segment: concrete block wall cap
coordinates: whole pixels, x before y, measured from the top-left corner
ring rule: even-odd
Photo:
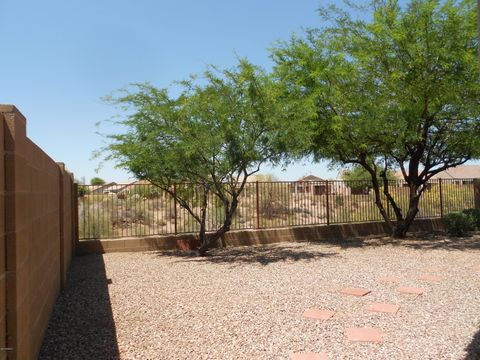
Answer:
[[[0,104],[0,112],[20,112],[16,106],[11,104]]]
[[[0,113],[14,113],[20,117],[24,122],[26,122],[26,118],[25,117],[15,105],[5,104],[0,104]]]

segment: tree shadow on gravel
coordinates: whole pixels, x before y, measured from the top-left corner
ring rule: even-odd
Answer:
[[[462,251],[467,250],[480,250],[480,236],[479,232],[467,237],[451,237],[441,232],[429,232],[427,233],[418,233],[412,234],[403,239],[396,239],[389,236],[383,235],[355,238],[340,241],[330,240],[322,241],[323,243],[344,248],[354,248],[377,247],[390,245],[422,250],[435,249],[454,250],[458,250]]]
[[[178,257],[179,261],[219,263],[257,263],[263,265],[284,261],[286,262],[307,261],[328,257],[339,256],[338,249],[361,248],[395,246],[421,250],[438,249],[462,251],[475,250],[480,251],[480,232],[475,233],[468,237],[457,238],[446,235],[442,232],[424,232],[412,234],[404,239],[395,239],[386,235],[380,235],[360,237],[353,237],[347,240],[331,240],[325,239],[317,242],[281,243],[262,245],[254,245],[239,247],[232,247],[212,249],[205,257],[199,257],[195,251],[156,251],[157,256]],[[322,247],[318,250],[312,249],[317,245]],[[298,244],[308,244],[308,249]],[[332,251],[325,251],[326,247]]]
[[[76,257],[72,259],[72,264],[69,271],[67,283],[58,298],[46,332],[43,344],[38,359],[120,359],[115,326],[113,318],[108,286],[111,282],[106,276],[104,263],[102,255],[87,255],[89,256]]]
[[[229,248],[213,249],[209,252],[207,256],[201,257],[197,256],[195,252],[169,251],[159,251],[156,255],[163,256],[172,256],[180,258],[178,261],[183,261],[203,263],[226,264],[243,264],[248,263],[253,264],[268,265],[273,263],[282,262],[313,261],[320,258],[324,258],[338,256],[338,252],[328,252],[312,250],[297,246],[289,246],[284,244],[280,245],[273,244],[262,246],[250,246]],[[315,245],[310,242],[309,245]]]
[[[465,360],[479,360],[480,358],[480,329],[474,336],[471,342],[467,347],[465,350],[467,351],[467,356],[466,354]]]

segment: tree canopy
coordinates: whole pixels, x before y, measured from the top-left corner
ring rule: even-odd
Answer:
[[[93,177],[90,181],[90,184],[93,185],[104,185],[106,181],[101,178],[97,177]]]
[[[237,67],[231,70],[219,71],[212,68],[206,71],[201,81],[190,80],[179,83],[181,90],[179,96],[171,96],[168,89],[158,89],[148,84],[139,84],[124,96],[109,99],[112,103],[122,106],[129,115],[119,122],[127,132],[108,136],[109,143],[105,149],[108,159],[113,159],[119,167],[129,170],[138,178],[147,180],[171,194],[199,225],[200,254],[204,254],[210,245],[218,240],[229,229],[238,204],[238,199],[249,177],[259,171],[261,165],[267,162],[278,162],[282,157],[284,150],[292,148],[291,144],[301,144],[303,139],[296,136],[296,129],[290,128],[288,117],[303,110],[289,107],[289,102],[277,102],[276,88],[270,78],[261,70],[242,60]],[[207,234],[208,206],[213,196],[223,209],[223,219],[221,225],[213,230],[212,234]]]
[[[396,0],[372,1],[370,20],[353,18],[351,14],[335,8],[322,13],[326,24],[322,29],[310,29],[303,38],[294,36],[288,41],[281,43],[274,49],[272,55],[275,62],[274,76],[283,87],[283,98],[295,99],[310,112],[312,146],[305,149],[305,153],[314,154],[316,159],[329,159],[335,164],[350,164],[363,167],[371,177],[378,208],[394,235],[403,237],[418,211],[420,197],[429,179],[443,170],[460,165],[480,156],[480,70],[476,46],[478,41],[475,0],[452,1],[414,0],[402,8]],[[389,169],[400,169],[410,190],[409,209],[401,209],[389,192],[387,173]],[[381,184],[384,193],[395,212],[396,222],[391,222],[381,201]]]

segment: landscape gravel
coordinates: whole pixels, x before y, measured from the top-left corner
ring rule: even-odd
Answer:
[[[277,245],[215,249],[208,257],[200,258],[188,253],[172,252],[119,253],[74,258],[67,286],[58,299],[40,355],[41,359],[288,359],[296,352],[324,352],[332,359],[480,359],[480,260],[480,234],[473,237],[453,240],[440,235],[396,241],[386,238],[359,239],[340,243],[282,243]],[[379,328],[383,342],[378,343],[349,342],[344,330],[356,327]],[[314,308],[335,311],[335,315],[326,321],[303,318],[305,310]],[[367,310],[372,303],[395,304],[401,306],[396,314],[373,312]],[[339,291],[349,287],[368,289],[372,292],[362,297],[342,295]],[[423,295],[402,294],[397,289],[402,286],[424,288]],[[437,283],[420,279],[427,275],[442,277]],[[379,281],[383,277],[398,277],[398,282]]]

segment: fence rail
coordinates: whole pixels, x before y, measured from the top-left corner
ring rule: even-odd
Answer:
[[[374,200],[374,195],[369,181],[334,181],[260,182],[251,182],[247,184],[239,200],[239,204],[231,226],[232,230],[265,228],[377,221],[382,219]],[[188,212],[179,206],[169,194],[150,184],[130,184],[126,185],[79,186],[78,210],[80,239],[108,238],[153,235],[164,235],[197,232],[199,226]],[[474,179],[431,180],[420,201],[418,218],[430,218],[441,217],[450,212],[474,207]],[[211,194],[207,211],[207,230],[213,230],[222,224],[224,214],[222,204],[215,196]],[[404,211],[408,203],[408,189],[404,181],[389,181],[389,186],[392,196]],[[174,190],[188,196],[193,205],[194,212],[200,210],[200,194],[192,184],[177,184]],[[390,218],[394,219],[394,213],[385,198],[382,198]]]

